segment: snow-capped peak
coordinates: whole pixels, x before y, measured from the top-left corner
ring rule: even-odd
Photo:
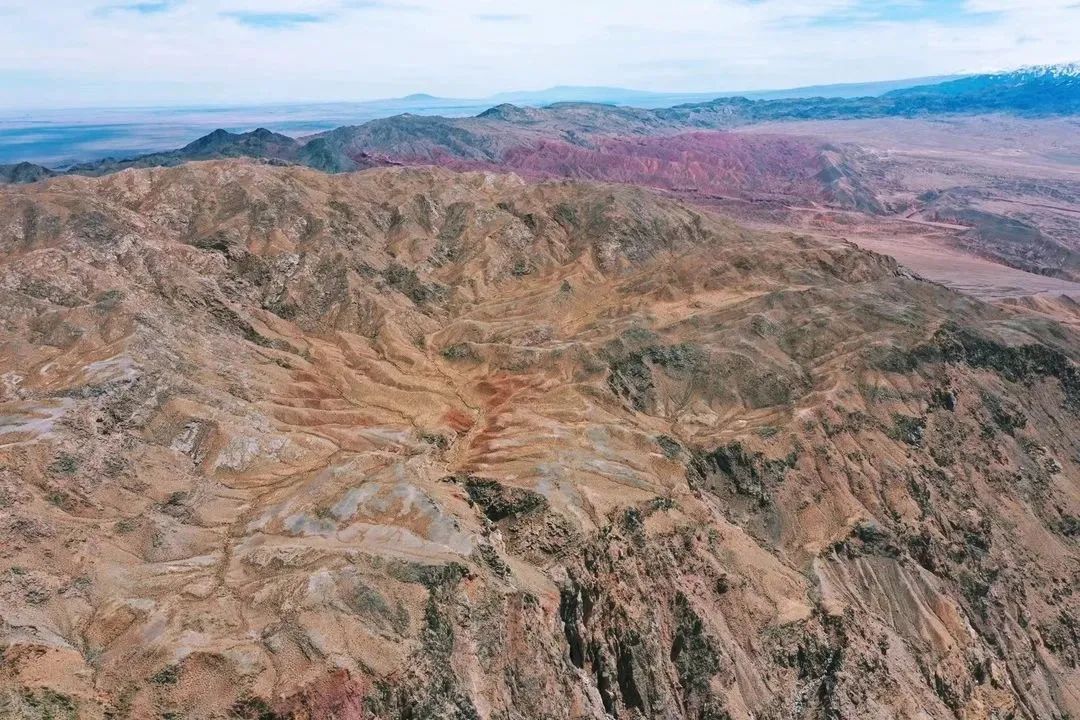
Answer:
[[[1065,79],[1070,78],[1080,78],[1080,62],[1070,62],[1057,64],[1025,66],[1015,70],[998,72],[997,75],[1002,76],[1014,75],[1029,78]]]

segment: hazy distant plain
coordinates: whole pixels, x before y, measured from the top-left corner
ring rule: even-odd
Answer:
[[[61,110],[0,110],[0,165],[28,161],[59,169],[72,164],[110,157],[123,158],[180,147],[218,128],[240,133],[261,127],[292,136],[301,136],[402,113],[456,117],[474,115],[502,102],[526,106],[539,106],[562,101],[583,101],[656,108],[734,95],[758,99],[801,97],[849,97],[878,94],[919,84],[939,82],[956,76],[946,76],[855,84],[831,85],[768,91],[697,93],[661,93],[602,87],[557,87],[539,91],[510,92],[479,99],[452,99],[420,94],[402,98],[359,102],[271,104],[261,106],[75,109]]]
[[[372,102],[219,108],[155,108],[22,111],[0,111],[0,164],[28,161],[54,168],[108,157],[123,158],[182,146],[218,128],[239,132],[261,127],[292,136],[300,136],[405,112],[454,116],[475,114],[490,106],[490,101],[406,100]]]

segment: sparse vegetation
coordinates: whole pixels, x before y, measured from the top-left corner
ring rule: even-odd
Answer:
[[[472,502],[479,506],[490,520],[497,522],[501,520],[517,518],[548,507],[546,499],[538,493],[521,488],[509,487],[493,480],[469,476],[465,478],[464,483],[468,495]]]
[[[720,667],[720,658],[713,646],[712,640],[705,630],[704,623],[691,606],[686,596],[680,592],[675,595],[673,610],[673,618],[675,625],[670,656],[679,676],[683,691],[689,698],[705,696],[709,690],[711,678],[717,673]]]
[[[7,689],[0,689],[0,717],[16,720],[78,720],[78,705],[74,699],[64,694],[49,689],[25,690]]]
[[[105,310],[111,309],[120,303],[124,297],[123,291],[116,289],[110,289],[99,294],[95,299],[95,301],[99,308]]]
[[[436,284],[427,284],[422,281],[414,270],[392,262],[384,272],[383,276],[387,284],[393,289],[408,297],[414,304],[421,306],[430,303],[436,303],[444,299],[447,293],[446,289]]]
[[[55,475],[71,475],[77,472],[79,465],[78,458],[65,452],[60,452],[49,468],[50,472]]]
[[[695,451],[687,467],[687,478],[692,487],[715,489],[718,479],[728,483],[735,493],[754,499],[761,507],[771,504],[770,488],[783,481],[784,476],[797,462],[797,453],[793,452],[781,459],[768,459],[761,453],[748,453],[740,442],[734,442],[709,452]]]
[[[678,458],[682,453],[683,450],[681,445],[677,440],[666,435],[661,435],[656,438],[657,442],[665,456],[670,459]]]
[[[703,369],[707,359],[705,353],[695,345],[688,343],[675,345],[648,345],[627,351],[619,347],[611,347],[608,352],[612,357],[609,363],[608,388],[617,396],[627,401],[637,411],[644,412],[652,410],[656,402],[653,366],[672,374],[689,374]],[[647,338],[656,337],[642,329],[625,333],[623,341],[632,348]]]
[[[150,682],[159,686],[170,686],[175,685],[179,682],[180,674],[180,666],[172,664],[166,666],[161,669],[150,678]]]
[[[451,439],[444,435],[436,433],[422,432],[419,435],[422,442],[423,442],[439,450],[447,450],[451,444]]]
[[[581,223],[576,209],[571,205],[564,203],[560,203],[554,207],[553,218],[566,229],[577,229]]]
[[[442,356],[449,360],[455,361],[470,360],[475,360],[477,357],[470,343],[456,343],[445,348],[442,352]]]
[[[893,425],[889,432],[889,436],[896,440],[904,442],[915,447],[921,447],[923,443],[926,419],[921,417],[913,417],[897,414],[893,414]]]
[[[529,275],[536,271],[536,267],[532,260],[525,258],[516,258],[509,272],[516,277],[521,277]]]
[[[1027,426],[1027,419],[1022,410],[1005,402],[1000,396],[983,392],[982,397],[982,402],[995,426],[1001,431],[1011,435],[1017,430],[1022,429]]]
[[[261,698],[249,695],[237,700],[229,710],[229,720],[288,720],[287,718],[274,712],[268,702]]]
[[[833,552],[844,557],[853,558],[863,555],[875,555],[893,558],[899,558],[902,554],[902,550],[894,541],[891,534],[874,521],[864,520],[856,524],[852,529],[848,537],[835,543],[832,548]]]
[[[114,525],[114,530],[120,534],[127,534],[136,530],[139,525],[139,518],[126,518],[116,522]]]
[[[953,412],[956,408],[956,397],[950,389],[946,388],[935,388],[931,396],[930,403],[931,408],[941,408]]]

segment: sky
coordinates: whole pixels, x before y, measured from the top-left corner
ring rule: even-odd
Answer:
[[[701,92],[769,89],[983,71],[1080,60],[1080,0],[433,0],[0,0],[0,109],[265,103],[369,100],[422,92],[447,97],[484,97],[498,92],[540,89],[556,85],[600,85],[669,92]]]

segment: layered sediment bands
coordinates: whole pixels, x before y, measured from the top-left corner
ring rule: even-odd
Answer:
[[[1,709],[14,717],[469,718],[1059,718],[1080,714],[1077,579],[1080,480],[1075,330],[1013,307],[1007,312],[907,276],[889,258],[796,235],[752,233],[713,215],[628,187],[563,182],[526,184],[512,176],[395,168],[340,176],[239,162],[216,162],[90,179],[69,177],[0,191],[0,520],[6,540],[0,552]]]
[[[478,153],[452,143],[437,143],[425,148],[394,144],[374,152],[406,164],[436,164],[456,170],[514,171],[528,177],[576,179],[626,183],[656,188],[697,200],[737,199],[749,201],[828,205],[877,213],[884,209],[855,167],[859,152],[855,147],[841,147],[806,138],[779,135],[696,132],[622,137],[600,136],[587,138],[515,134],[512,128],[500,127],[499,142],[474,140],[471,145],[494,146],[498,150],[490,154]],[[372,151],[364,146],[364,150],[352,151],[359,163]]]

